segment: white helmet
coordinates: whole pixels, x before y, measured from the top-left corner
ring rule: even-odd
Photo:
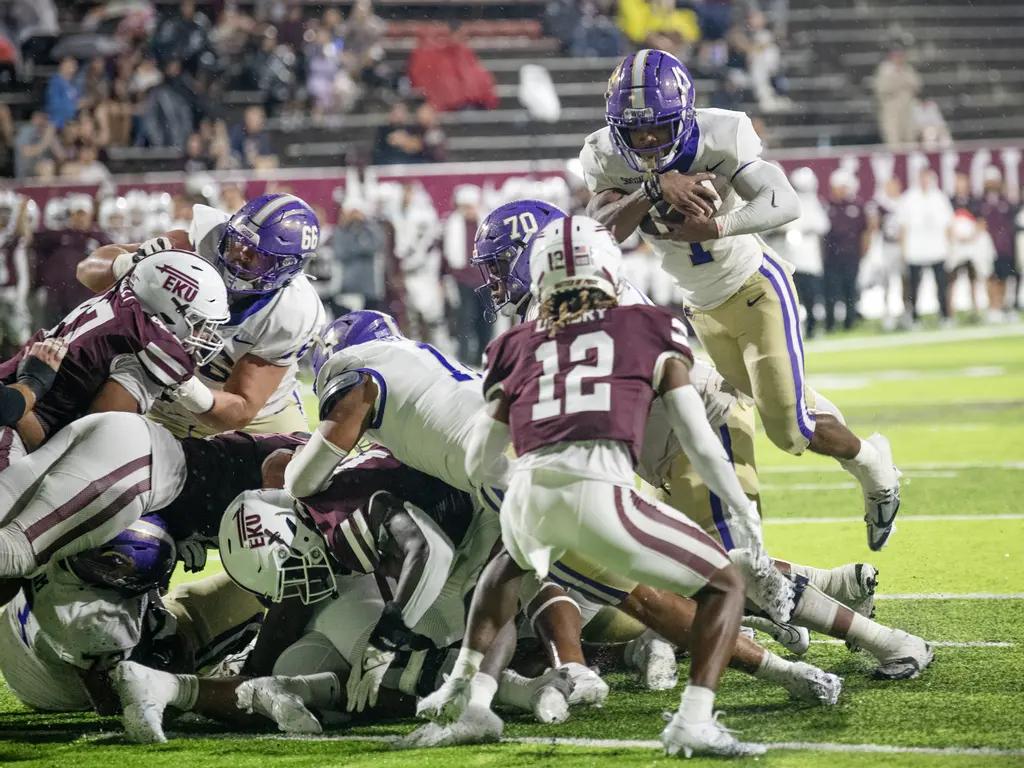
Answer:
[[[19,206],[19,195],[11,189],[0,189],[0,228],[4,228],[8,224],[16,218]]]
[[[790,181],[794,188],[797,192],[809,194],[817,192],[818,186],[817,176],[811,168],[806,166],[802,166],[793,170],[790,175]]]
[[[107,197],[100,202],[98,213],[98,225],[117,242],[127,242],[125,238],[130,237],[130,224],[128,202],[124,197]]]
[[[305,604],[311,604],[336,594],[336,584],[333,568],[325,550],[325,541],[321,534],[302,520],[295,512],[292,500],[285,491],[262,490],[246,492],[237,497],[225,511],[219,528],[219,547],[222,566],[231,578],[241,587],[276,604],[288,598],[297,598]]]
[[[68,211],[66,198],[62,197],[53,197],[48,200],[44,206],[43,219],[44,226],[50,230],[56,230],[63,229],[67,222]]]
[[[200,365],[207,363],[223,348],[224,340],[216,329],[230,318],[226,288],[217,270],[205,260],[194,254],[178,250],[169,250],[156,253],[140,261],[128,275],[129,285],[147,311],[163,322],[172,333],[180,339],[184,347]]]
[[[536,300],[544,302],[554,293],[571,290],[598,289],[614,299],[617,295],[622,258],[621,252],[611,233],[597,221],[584,216],[568,216],[549,223],[532,239],[530,259],[531,290]]]

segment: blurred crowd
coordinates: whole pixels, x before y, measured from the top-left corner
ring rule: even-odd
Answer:
[[[769,242],[796,267],[794,279],[803,305],[806,335],[856,327],[861,318],[860,307],[869,294],[880,309],[883,330],[918,328],[922,314],[935,312],[941,325],[952,325],[959,319],[968,322],[1003,322],[1016,319],[1020,308],[1020,260],[1024,253],[1024,208],[1011,201],[1000,170],[992,165],[984,171],[981,189],[975,189],[968,174],[957,174],[951,191],[941,190],[936,172],[922,167],[905,190],[896,176],[869,197],[861,196],[856,174],[842,167],[831,174],[825,196],[819,196],[817,177],[809,167],[793,170],[791,180],[802,200],[802,217],[769,236]],[[930,282],[927,303],[922,285]]]

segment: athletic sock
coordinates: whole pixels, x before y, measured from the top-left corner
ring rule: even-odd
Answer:
[[[197,675],[187,674],[172,674],[158,671],[154,671],[154,682],[165,683],[169,688],[171,695],[167,702],[170,707],[184,711],[190,711],[195,707],[199,692],[199,681]]]
[[[792,663],[765,649],[761,662],[757,669],[752,673],[755,678],[778,684],[782,684],[789,676]]]
[[[326,672],[309,675],[303,675],[281,678],[286,686],[300,697],[307,707],[318,709],[332,709],[337,707],[342,689],[337,674]]]
[[[16,578],[25,577],[32,573],[37,567],[35,555],[25,533],[19,524],[14,523],[0,528],[0,578]]]
[[[688,683],[682,694],[679,711],[685,721],[692,722],[705,722],[712,719],[715,696],[715,691]]]
[[[471,680],[469,698],[469,706],[479,707],[490,709],[493,700],[498,689],[498,680],[485,673],[477,672]]]
[[[451,673],[451,677],[458,679],[470,679],[477,673],[484,658],[484,653],[472,649],[464,645],[460,650]]]
[[[835,597],[843,588],[841,567],[832,569],[822,569],[804,565],[790,563],[790,575],[806,577],[809,583],[831,597]]]
[[[831,598],[815,587],[808,583],[799,599],[792,619],[793,623],[833,637],[846,640],[880,658],[888,652],[893,631],[855,612]]]

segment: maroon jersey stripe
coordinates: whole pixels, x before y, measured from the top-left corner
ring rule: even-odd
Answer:
[[[628,490],[621,486],[615,486],[615,506],[620,521],[629,534],[642,545],[677,562],[706,579],[710,579],[718,567],[713,565],[694,553],[676,545],[658,538],[640,529],[628,516],[626,512],[623,497]],[[654,518],[637,505],[638,511],[646,517]],[[681,532],[691,535],[688,531],[681,530]],[[636,496],[630,492],[635,501]]]
[[[5,427],[0,429],[0,471],[6,469],[10,463],[10,454],[13,443],[14,431],[14,427]]]
[[[151,460],[151,454],[146,454],[118,468],[99,479],[91,482],[71,499],[27,528],[25,534],[30,542],[34,541],[50,529],[79,512],[94,501],[103,493],[119,481],[141,468],[150,466]]]
[[[115,516],[131,503],[141,494],[151,489],[151,478],[146,478],[128,488],[104,509],[65,533],[44,549],[37,554],[37,561],[44,564],[57,550],[106,522]]]
[[[575,276],[575,264],[573,252],[572,234],[573,224],[573,217],[571,216],[564,220],[563,233],[563,239],[564,259],[567,276]]]

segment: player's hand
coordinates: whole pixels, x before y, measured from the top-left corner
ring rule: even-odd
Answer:
[[[734,532],[733,539],[736,548],[746,549],[750,551],[752,561],[762,566],[768,558],[764,548],[761,522],[758,507],[756,501],[750,501],[746,510],[735,510],[730,507],[730,521]]]
[[[168,237],[158,236],[145,241],[139,245],[133,257],[133,262],[137,263],[145,258],[160,252],[173,249],[173,243]]]
[[[56,337],[33,343],[28,352],[28,356],[37,359],[54,371],[58,370],[69,348],[68,344],[64,338]]]
[[[361,712],[368,707],[376,706],[382,681],[387,670],[394,659],[396,653],[389,651],[383,651],[371,645],[366,648],[363,656],[361,670],[353,669],[349,677],[346,688],[347,698],[347,709],[351,712]],[[358,670],[362,674],[355,674]]]
[[[432,641],[428,638],[415,632],[407,627],[404,622],[400,606],[392,600],[386,604],[382,614],[370,637],[370,642],[374,645],[390,651],[407,650],[426,650],[434,648]]]
[[[207,560],[207,549],[205,543],[201,541],[198,537],[191,537],[176,542],[176,546],[178,558],[183,564],[184,570],[189,573],[196,573],[202,571],[205,567]]]
[[[659,175],[662,194],[662,198],[679,211],[690,217],[694,216],[708,219],[715,214],[716,192],[701,184],[704,181],[710,181],[715,178],[715,174],[704,172],[689,174],[683,174],[677,171],[669,171]]]
[[[687,243],[697,243],[717,239],[719,235],[717,225],[713,219],[703,216],[696,216],[688,215],[684,221],[680,222],[664,221],[662,222],[667,229],[667,233],[660,236],[667,239]]]

